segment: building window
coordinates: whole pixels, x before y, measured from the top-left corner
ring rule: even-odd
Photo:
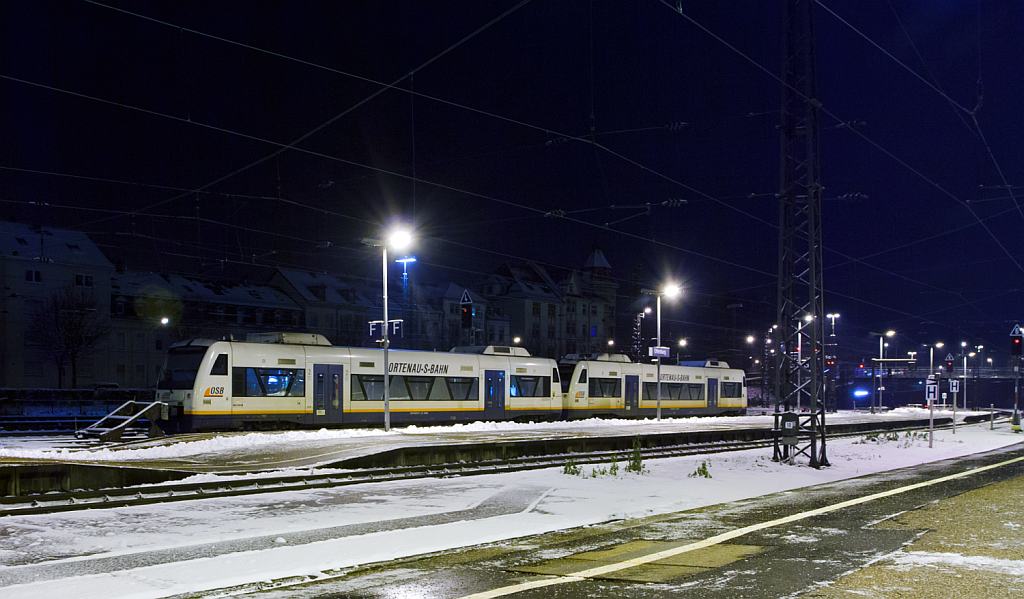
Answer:
[[[75,275],[75,286],[82,287],[86,287],[90,288],[94,286],[94,280],[92,275],[82,274],[80,273]]]
[[[40,283],[42,281],[41,272],[38,270],[25,270],[25,280],[28,282]]]

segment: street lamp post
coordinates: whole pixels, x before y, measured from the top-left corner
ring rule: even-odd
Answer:
[[[968,357],[972,358],[976,356],[976,352],[967,352],[963,358],[963,407],[966,413],[967,407],[967,394],[968,372]]]
[[[677,365],[681,360],[681,354],[682,348],[686,347],[688,343],[686,339],[683,338],[678,340],[677,347]]]
[[[383,375],[384,431],[390,431],[390,405],[389,388],[390,384],[389,373],[388,353],[390,344],[389,333],[390,324],[388,316],[388,245],[399,252],[412,244],[412,234],[405,228],[395,228],[388,233],[385,239],[381,240],[368,239],[364,240],[364,244],[374,247],[380,247],[382,251],[382,293],[383,315],[382,331]]]
[[[644,294],[655,295],[656,299],[656,346],[660,349],[662,345],[661,328],[661,299],[663,295],[669,299],[673,299],[681,294],[683,289],[678,285],[673,283],[669,283],[659,290],[644,290]],[[661,421],[661,355],[656,357],[656,420]]]
[[[929,346],[929,376],[932,376],[934,373],[934,348],[942,349],[944,346],[944,342],[940,341]]]
[[[888,330],[879,336],[879,355],[877,383],[878,391],[877,395],[878,399],[877,401],[879,410],[881,411],[883,394],[884,388],[882,382],[883,382],[884,362],[884,349],[885,345],[884,340],[886,337],[891,338],[897,334],[894,330]],[[874,406],[872,406],[871,412],[874,413]]]
[[[831,323],[831,332],[830,337],[836,337],[835,328],[835,323],[836,319],[839,319],[841,315],[838,313],[826,313],[826,318],[830,319]]]

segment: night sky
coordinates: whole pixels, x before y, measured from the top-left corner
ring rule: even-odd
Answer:
[[[508,259],[535,259],[553,270],[580,266],[593,247],[603,248],[624,287],[678,277],[688,296],[667,312],[673,334],[724,339],[764,330],[774,320],[780,84],[660,1],[400,2],[47,2],[8,0],[0,5],[0,208],[3,218],[85,230],[114,261],[128,268],[260,281],[279,265],[374,276],[377,256],[359,243],[396,217],[414,223],[419,235],[417,276],[470,283]],[[1005,355],[1024,277],[1024,170],[1022,146],[1024,4],[1009,0],[825,0],[816,8],[818,95],[831,116],[822,114],[826,311],[841,311],[840,332],[851,357],[878,347],[871,332],[895,327],[901,351],[933,340],[981,342]],[[780,71],[782,48],[781,3],[682,1],[683,12],[774,74]],[[873,46],[865,37],[883,47],[933,88]],[[280,148],[316,129],[292,149]]]

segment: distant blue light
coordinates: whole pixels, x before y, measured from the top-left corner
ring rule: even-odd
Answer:
[[[871,393],[867,390],[861,389],[857,389],[853,391],[853,396],[859,398],[865,397],[869,395]]]

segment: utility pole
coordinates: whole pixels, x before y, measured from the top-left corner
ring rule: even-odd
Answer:
[[[829,466],[825,450],[823,309],[821,200],[822,196],[819,157],[819,103],[816,99],[813,0],[786,0],[784,7],[784,38],[783,83],[781,93],[779,226],[777,302],[776,402],[781,402],[788,413],[793,405],[806,405],[810,411],[808,417],[800,416],[798,436],[807,441],[804,445],[783,445],[783,461],[797,454],[807,455],[812,467]],[[776,430],[780,430],[781,414],[776,408]]]

